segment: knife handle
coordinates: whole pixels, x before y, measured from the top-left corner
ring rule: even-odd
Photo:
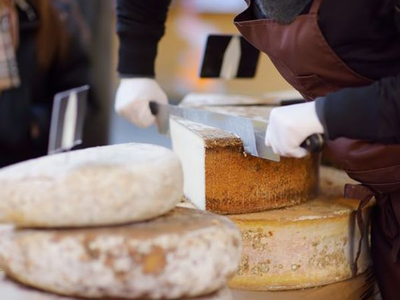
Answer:
[[[153,116],[154,114],[154,116],[158,114],[159,108],[158,103],[153,101],[150,101],[149,103],[149,107],[152,114]]]
[[[316,134],[309,136],[300,146],[310,152],[313,153],[321,152],[326,142],[326,139],[324,135],[322,134]]]
[[[281,100],[280,102],[280,106],[286,106],[290,105],[306,103],[306,100],[302,98],[297,98],[299,99],[291,99]]]

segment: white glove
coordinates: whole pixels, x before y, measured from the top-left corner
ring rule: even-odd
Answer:
[[[269,123],[266,134],[265,143],[266,145],[271,147],[275,153],[279,155],[300,158],[305,156],[308,154],[307,150],[300,147],[300,144],[306,140],[311,135],[324,132],[323,127],[317,115],[315,104],[315,102],[309,102],[309,103],[290,105],[273,109],[270,114]]]
[[[121,79],[116,95],[115,105],[115,109],[118,114],[137,126],[144,128],[151,125],[155,122],[155,118],[151,113],[149,106],[149,101],[154,101],[163,104],[167,104],[168,102],[167,96],[155,79],[147,78],[128,78],[126,79]]]

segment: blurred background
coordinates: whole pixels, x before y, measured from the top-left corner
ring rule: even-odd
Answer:
[[[233,24],[233,17],[245,8],[245,2],[241,0],[226,0],[222,1],[204,0],[175,0],[170,11],[165,35],[159,47],[159,52],[156,64],[157,80],[167,93],[172,103],[178,103],[187,93],[206,93],[239,94],[258,96],[270,92],[290,89],[289,85],[283,80],[266,56],[262,54],[255,78],[231,80],[227,81],[214,79],[199,79],[199,71],[206,39],[209,34],[238,34]],[[117,116],[113,110],[114,95],[118,82],[118,76],[116,72],[118,41],[115,32],[115,2],[108,0],[48,0],[56,2],[62,16],[72,19],[70,27],[72,33],[78,35],[87,56],[87,63],[82,63],[87,70],[92,90],[90,97],[90,113],[85,125],[84,140],[84,147],[131,142],[146,142],[170,147],[170,141],[166,138],[158,135],[155,126],[148,129],[139,129]],[[8,154],[0,148],[0,157]],[[62,75],[62,69],[57,75]]]

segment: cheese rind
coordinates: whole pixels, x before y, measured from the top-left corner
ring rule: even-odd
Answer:
[[[116,297],[134,299],[144,297],[153,299],[168,298],[195,297],[213,292],[224,287],[236,271],[241,255],[241,239],[236,226],[227,218],[198,210],[182,208],[177,208],[167,214],[151,221],[107,228],[43,230],[2,230],[0,238],[0,266],[8,276],[25,284],[62,295],[85,297]]]
[[[320,287],[305,289],[286,291],[262,292],[233,290],[232,292],[234,300],[311,300],[361,300],[359,299],[368,300],[379,299],[374,297],[378,292],[375,287],[375,279],[370,270],[362,274],[348,280]]]
[[[284,209],[252,214],[235,215],[229,216],[241,230],[243,243],[243,250],[241,264],[235,278],[231,281],[230,286],[236,289],[253,290],[261,291],[299,289],[320,286],[348,279],[353,277],[354,259],[358,249],[360,234],[355,221],[355,213],[359,204],[359,200],[344,199],[336,196],[342,192],[338,189],[335,197],[333,185],[339,187],[340,185],[330,184],[327,189],[326,184],[334,182],[335,178],[325,178],[338,173],[330,171],[326,173],[322,167],[322,194],[316,199],[300,205]],[[370,263],[368,252],[368,238],[363,239],[361,256],[358,262],[358,272],[362,273],[369,267]],[[365,224],[368,224],[370,206],[363,211]],[[326,188],[329,192],[330,196],[323,195]]]
[[[70,297],[65,297],[35,289],[30,288],[22,285],[9,279],[4,279],[0,281],[0,299],[11,300],[86,300],[82,298]],[[227,287],[209,295],[192,298],[182,298],[178,300],[232,300],[232,296],[230,291]],[[119,299],[113,298],[103,298],[100,300],[117,300]]]
[[[319,158],[316,154],[302,159],[284,158],[278,163],[249,155],[244,152],[243,143],[236,135],[185,120],[172,118],[170,124],[173,148],[182,161],[184,177],[184,195],[199,208],[222,214],[236,214],[262,211],[300,204],[316,196],[318,185],[318,170]]]
[[[156,217],[170,211],[179,201],[183,193],[183,177],[181,165],[178,158],[171,150],[158,146],[142,144],[124,144],[120,145],[99,147],[48,156],[20,163],[0,170],[0,223],[10,223],[23,227],[64,227],[110,225],[144,220]]]
[[[232,94],[221,94],[199,93],[191,93],[186,95],[182,100],[180,105],[188,107],[204,107],[229,106],[258,106],[265,105],[276,106],[281,104],[281,101],[288,100],[296,99],[300,99],[303,97],[297,91],[293,90],[285,90],[281,91],[277,91],[268,93],[258,97],[248,95]]]

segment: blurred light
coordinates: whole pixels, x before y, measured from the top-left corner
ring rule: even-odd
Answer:
[[[210,0],[184,0],[185,4],[194,7],[198,12],[213,13],[238,13],[242,11],[246,8],[246,4],[244,0],[226,0],[222,1]]]

